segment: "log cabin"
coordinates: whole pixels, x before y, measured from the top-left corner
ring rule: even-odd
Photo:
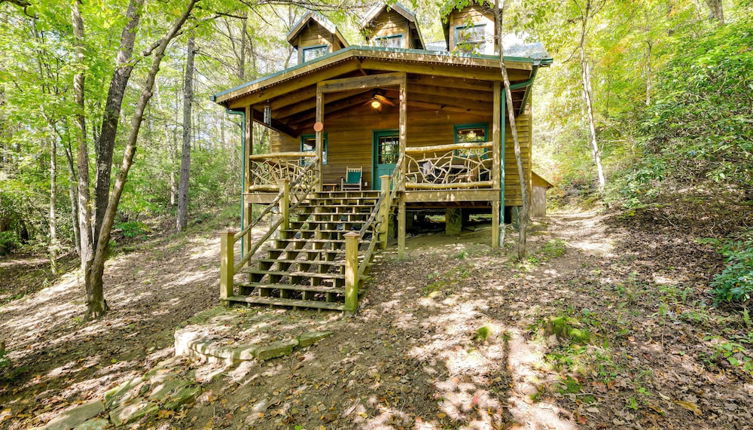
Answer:
[[[519,178],[514,155],[492,9],[477,3],[444,15],[444,46],[425,44],[415,14],[399,3],[376,5],[365,17],[360,26],[366,45],[349,45],[333,23],[317,13],[307,13],[292,29],[287,39],[297,50],[299,64],[212,96],[215,102],[243,118],[243,207],[240,230],[222,232],[220,297],[223,302],[350,311],[357,310],[361,284],[376,252],[387,246],[389,236],[396,238],[398,255],[404,255],[406,235],[410,229],[414,212],[423,210],[446,211],[447,232],[458,232],[469,212],[491,214],[490,246],[500,246],[500,226],[522,206],[520,180],[531,184],[532,127],[531,89],[539,69],[553,62],[539,44],[516,44],[506,48],[504,61],[511,84],[514,113],[520,139],[525,175]],[[260,124],[271,132],[268,153],[254,153],[254,123]],[[251,220],[252,206],[261,205],[261,214]],[[257,227],[265,232],[253,241],[251,231]],[[235,258],[236,246],[240,248],[240,258]]]

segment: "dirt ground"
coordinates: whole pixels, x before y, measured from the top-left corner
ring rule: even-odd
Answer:
[[[612,218],[590,212],[559,213],[535,222],[528,259],[515,263],[511,247],[496,251],[488,247],[488,226],[458,236],[424,235],[408,239],[408,257],[399,260],[391,249],[373,269],[359,315],[349,318],[329,313],[256,308],[228,310],[229,319],[249,321],[237,331],[253,331],[253,323],[274,328],[274,332],[328,329],[335,333],[313,346],[278,359],[226,369],[207,379],[195,406],[140,424],[143,428],[366,429],[750,429],[753,422],[753,377],[744,364],[752,361],[753,329],[740,313],[712,307],[708,284],[721,262],[712,249],[679,232],[629,229]],[[103,320],[89,326],[75,319],[81,315],[81,293],[69,278],[33,295],[4,305],[0,329],[7,334],[11,359],[23,368],[0,389],[0,427],[21,428],[46,422],[54,410],[87,400],[171,354],[172,330],[192,314],[215,305],[217,242],[211,234],[188,235],[180,245],[164,241],[116,259],[108,268],[108,296],[117,307]]]

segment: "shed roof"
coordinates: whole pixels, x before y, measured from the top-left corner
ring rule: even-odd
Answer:
[[[545,184],[547,189],[550,188],[554,187],[554,185],[552,183],[545,179],[535,171],[531,170],[534,181],[536,178]]]
[[[348,42],[339,31],[336,25],[322,15],[313,11],[305,14],[293,25],[287,36],[287,41],[297,48],[295,41],[296,37],[305,29],[310,21],[313,21],[335,36],[343,45],[345,47],[349,46]]]

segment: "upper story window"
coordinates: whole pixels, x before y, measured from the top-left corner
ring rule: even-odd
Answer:
[[[394,34],[396,35],[383,36],[375,37],[373,42],[375,46],[387,47],[392,48],[403,48],[403,34]]]
[[[316,134],[309,134],[307,135],[301,135],[301,152],[316,152]],[[326,165],[328,158],[328,143],[327,134],[323,132],[322,139],[323,143],[323,147],[322,164]]]
[[[457,125],[454,127],[455,133],[455,143],[484,143],[489,142],[488,127],[488,123],[482,123],[478,124],[467,124]],[[456,155],[467,158],[474,157],[487,158],[488,154],[488,148],[469,148],[467,149],[460,149],[456,151]]]
[[[319,45],[315,46],[306,47],[302,48],[302,62],[307,62],[315,59],[325,55],[329,53],[329,47],[326,45]]]
[[[482,53],[486,52],[487,41],[486,32],[486,24],[478,24],[480,25],[459,26],[455,27],[455,48],[463,52],[474,53]]]

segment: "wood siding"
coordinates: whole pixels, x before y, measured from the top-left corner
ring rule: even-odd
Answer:
[[[328,145],[328,163],[323,170],[323,179],[325,183],[339,183],[339,177],[344,176],[346,167],[363,167],[365,179],[369,182],[369,188],[372,188],[372,146],[373,130],[398,130],[399,107],[385,106],[382,112],[377,112],[367,106],[362,105],[351,109],[348,114],[328,119],[325,111],[324,122]],[[492,129],[492,109],[489,104],[481,103],[475,108],[488,114],[449,112],[410,105],[412,100],[425,99],[427,95],[411,92],[409,83],[408,87],[407,136],[407,146],[424,146],[454,143],[454,126],[458,124],[488,123],[490,134]],[[505,206],[522,206],[519,188],[517,169],[515,162],[513,141],[509,126],[506,120],[505,143]],[[518,128],[522,153],[526,167],[527,179],[530,184],[531,152],[531,114],[528,110],[518,117]],[[295,138],[271,131],[270,152],[300,151],[300,138]],[[313,134],[312,129],[302,134]],[[396,96],[393,101],[397,102]]]
[[[471,5],[459,11],[456,10],[450,13],[448,18],[449,28],[449,50],[452,51],[456,48],[456,28],[459,26],[467,26],[468,24],[477,25],[485,24],[486,48],[481,54],[494,54],[495,39],[494,30],[495,24],[493,12],[489,9],[478,5]]]
[[[298,59],[299,65],[302,61],[303,49],[308,47],[325,45],[329,48],[329,52],[333,52],[343,48],[342,45],[335,35],[314,21],[311,21],[305,29],[299,35],[294,46],[297,46],[298,52]]]
[[[399,34],[403,35],[402,39],[403,43],[402,48],[414,48],[410,32],[409,23],[407,19],[393,10],[382,12],[373,22],[372,27],[368,30],[367,41],[373,45],[373,39],[379,37],[391,36]]]

